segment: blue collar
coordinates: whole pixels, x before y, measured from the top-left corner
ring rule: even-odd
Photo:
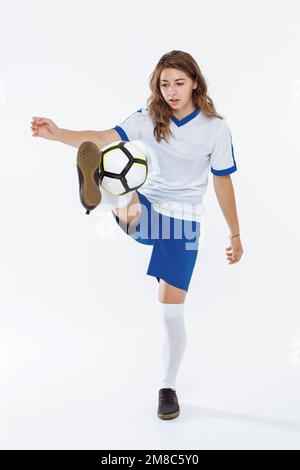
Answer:
[[[196,107],[196,109],[191,113],[182,119],[181,120],[177,119],[173,114],[171,117],[172,121],[179,127],[185,124],[191,120],[195,117],[200,113],[200,108]]]

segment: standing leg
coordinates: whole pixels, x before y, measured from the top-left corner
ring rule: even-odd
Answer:
[[[184,290],[176,287],[168,283],[162,279],[160,279],[158,295],[159,302],[164,303],[171,304],[184,303],[186,295],[187,292]]]
[[[175,287],[167,283],[161,279],[159,286],[159,311],[164,329],[162,350],[163,354],[163,378],[161,386],[163,388],[171,388],[176,391],[176,378],[184,353],[186,345],[187,337],[184,320],[184,303],[186,295],[186,291]]]

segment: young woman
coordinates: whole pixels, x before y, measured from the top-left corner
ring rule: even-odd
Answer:
[[[114,128],[103,131],[73,131],[59,128],[48,118],[34,117],[32,123],[33,135],[59,141],[78,148],[77,165],[80,187],[80,199],[88,213],[100,205],[107,204],[120,228],[139,242],[153,246],[147,274],[156,277],[159,283],[158,296],[159,309],[164,327],[163,354],[163,377],[159,391],[158,416],[163,419],[171,419],[177,417],[180,411],[176,389],[176,379],[185,349],[187,337],[184,320],[184,304],[197,257],[202,215],[204,211],[203,198],[207,188],[209,169],[212,173],[215,192],[230,231],[230,244],[226,249],[228,264],[237,264],[243,253],[233,187],[230,174],[237,170],[230,130],[225,120],[216,112],[213,102],[207,93],[206,81],[198,65],[191,55],[182,51],[174,50],[162,56],[150,77],[151,96],[147,101],[147,107],[138,110]],[[138,140],[143,144],[148,160],[148,175],[145,182],[138,190],[122,196],[110,195],[99,187],[99,167],[101,159],[101,148],[118,140],[129,141]]]

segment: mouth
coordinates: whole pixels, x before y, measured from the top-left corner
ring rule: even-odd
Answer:
[[[176,99],[172,100],[168,100],[172,103],[174,103],[179,101],[179,99],[174,100]]]

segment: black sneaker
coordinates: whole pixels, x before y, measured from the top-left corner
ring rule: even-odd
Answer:
[[[93,142],[85,141],[79,147],[77,155],[77,169],[79,180],[79,189],[81,204],[87,209],[86,214],[99,205],[101,201],[101,194],[99,186],[100,176],[99,170],[102,156],[101,152],[97,145]]]
[[[162,419],[172,419],[177,417],[180,413],[180,409],[177,396],[175,391],[171,388],[161,388],[159,391],[158,412],[157,413],[158,417]]]

